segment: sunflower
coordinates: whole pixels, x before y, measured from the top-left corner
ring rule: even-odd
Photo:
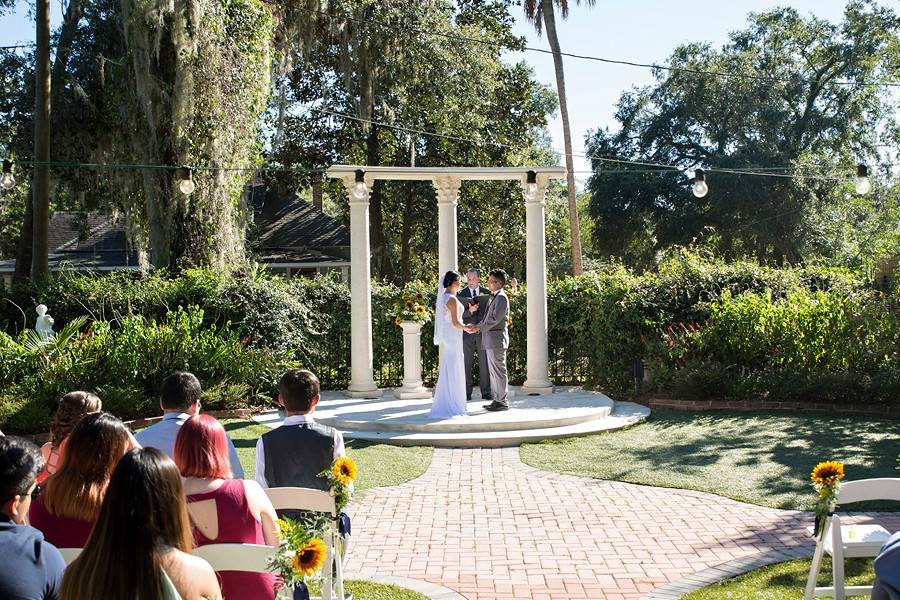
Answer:
[[[335,461],[332,467],[332,472],[336,478],[341,484],[346,485],[355,480],[357,473],[357,467],[354,461],[348,457],[341,457]]]
[[[413,307],[413,303],[410,301],[406,301],[405,306],[408,310],[411,310]]]
[[[424,296],[422,292],[417,292],[416,295],[416,299],[419,300],[423,300],[424,298]]]
[[[395,325],[400,326],[402,323],[402,319],[398,314],[394,320]]]
[[[422,305],[417,305],[416,310],[417,313],[420,314],[420,315],[425,313],[425,307]]]
[[[297,551],[292,561],[292,565],[297,573],[301,574],[304,577],[311,575],[320,569],[324,563],[326,558],[326,547],[324,541],[318,538],[313,538]]]
[[[845,475],[844,470],[844,465],[836,461],[826,461],[817,464],[811,473],[811,479],[814,484],[826,486],[831,486],[843,479]]]

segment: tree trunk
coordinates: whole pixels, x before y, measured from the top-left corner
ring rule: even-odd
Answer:
[[[415,184],[412,182],[406,182],[405,188],[401,246],[401,283],[404,285],[409,282],[411,274],[411,267],[410,262],[413,213],[413,204],[415,196]]]
[[[33,218],[32,254],[31,273],[33,279],[37,281],[45,279],[48,274],[49,187],[50,133],[50,94],[51,90],[50,69],[50,0],[37,0],[36,34],[35,113],[34,167],[32,192]]]
[[[573,274],[578,276],[583,272],[582,253],[579,218],[577,207],[576,191],[573,162],[571,137],[566,96],[563,63],[555,21],[553,0],[541,0],[541,7],[548,40],[553,55],[561,118],[563,127],[565,158],[567,173],[568,204],[572,250]]]
[[[32,259],[33,219],[33,203],[30,190],[25,203],[25,212],[17,249],[15,270],[13,277],[14,281],[20,282],[26,280],[30,277]]]
[[[375,258],[376,273],[379,278],[386,279],[393,281],[396,276],[388,254],[384,229],[381,193],[383,183],[376,180],[373,184],[370,196],[370,231],[372,246],[372,251]],[[377,166],[380,161],[380,147],[377,128],[373,123],[366,138],[367,166]]]

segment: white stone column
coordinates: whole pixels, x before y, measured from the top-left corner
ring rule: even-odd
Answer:
[[[457,226],[457,210],[461,179],[457,177],[442,176],[433,178],[433,184],[435,188],[438,208],[438,272],[440,277],[449,270],[456,270],[458,259]]]
[[[433,394],[423,385],[422,376],[421,339],[421,324],[413,321],[402,321],[401,325],[403,332],[404,378],[402,386],[394,391],[395,396],[402,399],[421,398],[431,398]]]
[[[546,287],[547,276],[546,261],[545,210],[545,201],[549,181],[548,176],[537,174],[536,186],[530,186],[523,180],[522,184],[526,207],[526,274],[527,296],[527,376],[522,388],[522,394],[545,394],[553,392],[553,385],[549,379],[548,356],[547,296]]]
[[[346,394],[351,397],[376,398],[382,396],[373,379],[373,357],[370,255],[369,216],[369,197],[373,180],[366,175],[364,192],[356,188],[355,178],[353,175],[342,178],[349,195],[351,259],[350,276],[351,302],[351,382]]]

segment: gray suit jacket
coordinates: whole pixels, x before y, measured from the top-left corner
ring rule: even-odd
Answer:
[[[501,289],[489,304],[485,315],[480,325],[482,337],[482,347],[487,349],[508,348],[509,344],[508,325],[507,320],[510,312],[508,299],[503,289]]]

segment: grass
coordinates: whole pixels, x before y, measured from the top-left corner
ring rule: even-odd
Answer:
[[[344,582],[345,588],[345,593],[352,593],[355,600],[428,600],[427,597],[417,592],[404,588],[392,585],[375,583],[362,580],[347,580]],[[313,583],[310,587],[311,595],[316,596],[321,594],[320,587]]]
[[[898,453],[900,449],[900,421],[814,415],[785,415],[781,413],[689,413],[654,409],[649,421],[625,430],[592,436],[521,446],[520,451],[522,462],[541,469],[590,477],[666,487],[699,490],[763,506],[810,510],[815,497],[809,481],[810,470],[820,461],[834,459],[844,462],[848,479],[898,476]],[[900,510],[897,503],[857,504],[854,509]]]
[[[726,580],[683,596],[682,600],[744,600],[750,598],[757,600],[801,600],[811,563],[808,559],[777,564],[759,569],[733,579]],[[874,579],[874,572],[871,559],[848,559],[845,563],[845,585],[871,585]],[[818,581],[818,585],[823,586],[831,585],[831,560],[825,557]]]
[[[432,447],[402,447],[347,440],[346,447],[348,454],[357,462],[359,473],[354,489],[359,492],[376,487],[399,485],[422,475],[430,464],[432,456]],[[223,419],[222,423],[234,443],[247,479],[253,479],[255,475],[256,443],[260,436],[271,429],[252,421],[237,419]]]

